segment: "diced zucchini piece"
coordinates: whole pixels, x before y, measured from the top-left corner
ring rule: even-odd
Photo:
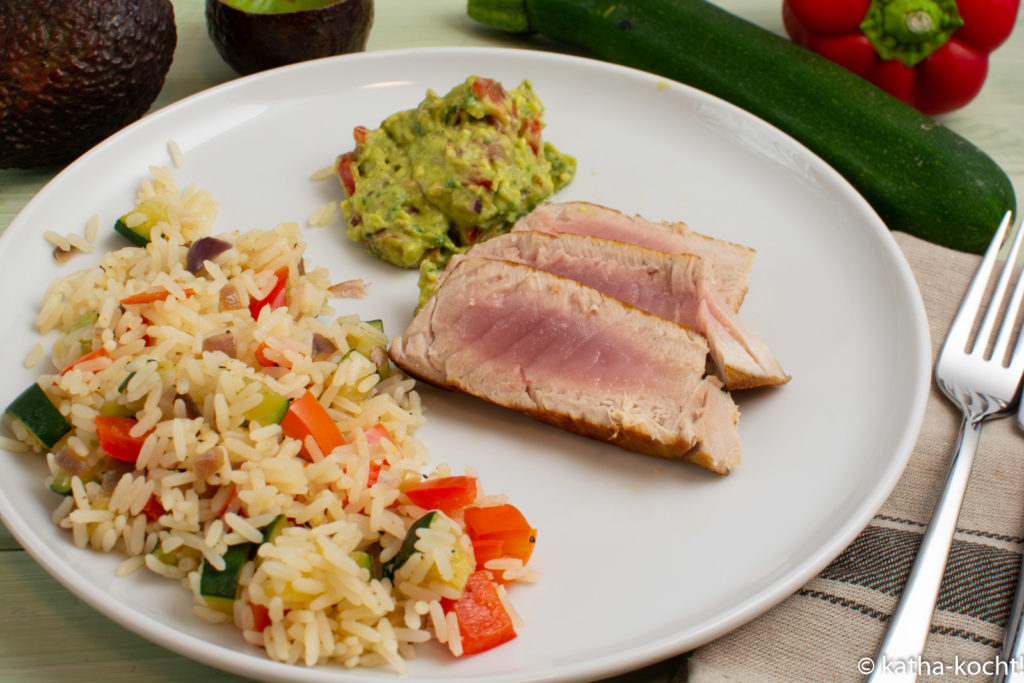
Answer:
[[[88,326],[94,325],[98,319],[99,315],[97,311],[93,310],[86,310],[79,318],[79,319],[68,328],[67,333],[69,334]]]
[[[154,200],[144,200],[137,205],[135,209],[120,217],[114,225],[114,230],[123,236],[136,246],[144,246],[150,242],[152,228],[159,223],[168,221],[166,208],[162,202]],[[141,223],[135,224],[137,214],[142,214],[145,218]]]
[[[66,434],[71,430],[71,426],[37,383],[33,383],[7,406],[6,413],[20,422],[45,448],[50,449]]]
[[[368,572],[371,579],[376,578],[375,569],[372,557],[367,551],[354,551],[349,554],[359,567],[367,569]]]
[[[200,594],[206,604],[215,609],[230,609],[233,602],[237,596],[239,585],[239,577],[244,564],[249,558],[253,548],[253,543],[243,543],[229,546],[223,557],[225,561],[225,568],[221,570],[214,569],[205,559],[201,567],[200,582]]]
[[[136,374],[134,370],[129,373],[118,387],[118,393],[124,393],[127,389],[127,387],[133,376]]]
[[[290,524],[284,514],[280,514],[272,521],[259,530],[263,533],[263,543],[272,543],[282,532]]]
[[[58,494],[66,496],[71,494],[71,475],[59,467],[52,477],[49,486],[50,490]]]
[[[290,403],[288,399],[267,388],[263,393],[263,398],[259,404],[245,412],[244,415],[248,421],[258,423],[261,425],[279,424],[287,412]]]
[[[399,551],[394,557],[383,565],[383,575],[388,578],[393,578],[395,572],[403,566],[416,551],[415,545],[418,539],[418,530],[429,527],[440,515],[439,511],[433,510],[426,513],[413,523],[407,532]]]
[[[357,350],[368,358],[372,358],[371,354],[373,347],[381,347],[386,348],[388,340],[383,330],[383,324],[381,320],[373,320],[365,321],[361,320],[358,324],[359,329],[346,335],[346,340],[350,348]]]
[[[114,400],[110,400],[103,403],[99,410],[99,414],[105,416],[128,417],[134,417],[136,411],[133,410],[129,407]]]
[[[159,544],[151,553],[154,557],[162,563],[173,566],[177,564],[178,555],[174,552],[165,552]]]

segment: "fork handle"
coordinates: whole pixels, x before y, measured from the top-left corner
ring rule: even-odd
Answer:
[[[921,669],[921,657],[930,627],[938,595],[980,436],[981,420],[965,416],[961,425],[956,447],[943,488],[917,554],[903,591],[878,652],[869,682],[915,681]]]

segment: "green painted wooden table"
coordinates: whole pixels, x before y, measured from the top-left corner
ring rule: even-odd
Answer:
[[[189,680],[195,683],[243,680],[179,656],[130,633],[80,601],[42,570],[0,523],[0,681],[126,681],[149,683]],[[993,55],[987,84],[977,99],[962,110],[942,117],[941,121],[987,151],[1008,172],[1020,194],[1024,186],[1024,15],[1020,16],[1012,38]],[[482,27],[465,16],[465,0],[376,0],[376,17],[368,50],[432,46],[507,46],[572,51],[541,39],[516,39]],[[206,32],[202,0],[174,0],[179,41],[171,70],[154,109],[236,77],[218,55]],[[0,170],[0,231],[55,173],[51,170]],[[775,32],[782,32],[778,0],[717,0],[721,6]],[[683,679],[682,657],[612,679],[618,683],[652,683]]]

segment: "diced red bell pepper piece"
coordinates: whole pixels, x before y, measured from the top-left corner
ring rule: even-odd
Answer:
[[[364,434],[368,444],[372,445],[377,443],[384,439],[391,442],[398,449],[398,445],[394,440],[387,429],[383,424],[378,423],[373,426],[365,430]],[[378,481],[379,475],[383,465],[382,461],[371,461],[369,465],[369,470],[367,487],[373,486]]]
[[[155,494],[150,496],[146,503],[142,509],[142,513],[151,521],[156,521],[167,512],[158,499]]]
[[[382,423],[378,423],[373,426],[365,430],[364,433],[368,444],[372,445],[378,443],[381,439],[385,439],[389,441],[397,447],[397,444],[392,437],[386,427]]]
[[[95,420],[100,448],[108,455],[113,458],[121,461],[133,463],[137,460],[148,433],[139,437],[131,436],[130,431],[137,424],[137,420],[127,417],[98,415]]]
[[[523,135],[526,141],[535,155],[539,155],[542,147],[542,131],[544,126],[541,113],[537,112],[528,116],[525,120],[523,126],[524,126]]]
[[[338,157],[335,168],[337,174],[340,182],[348,196],[353,196],[356,190],[355,181],[355,177],[353,165],[353,157],[352,153],[346,153]]]
[[[220,509],[216,514],[216,518],[222,518],[231,507],[232,505],[238,497],[238,489],[233,487],[222,507]]]
[[[489,78],[479,77],[472,82],[472,90],[481,100],[489,103],[497,107],[502,107],[507,96],[507,94],[500,82],[494,80]]]
[[[286,305],[286,288],[288,272],[288,268],[284,267],[277,270],[274,274],[275,282],[267,296],[261,299],[251,299],[249,303],[250,314],[254,320],[258,319],[259,315],[263,308],[268,306],[273,310]]]
[[[509,98],[507,93],[499,82],[492,79],[477,77],[472,84],[472,90],[486,106],[488,119],[493,119],[495,123],[507,123],[514,112],[510,113],[509,108],[505,105]],[[512,106],[513,111],[515,107],[514,100]]]
[[[517,637],[512,620],[501,600],[496,586],[490,579],[487,572],[477,571],[469,576],[462,595],[458,600],[442,599],[442,607],[446,613],[454,611],[459,623],[463,654],[468,655],[476,654],[490,649]]]
[[[147,304],[166,300],[171,296],[171,292],[165,288],[160,290],[152,290],[140,293],[123,298],[119,302],[122,306],[127,305],[132,305]],[[193,296],[196,292],[192,289],[188,288],[184,290],[186,298]]]
[[[473,545],[478,569],[482,569],[488,560],[507,557],[520,559],[524,565],[529,561],[536,543],[537,530],[530,525],[523,514],[513,504],[504,504],[494,506],[465,508],[464,521],[467,533]]]
[[[413,503],[425,509],[437,509],[447,513],[457,510],[470,504],[476,499],[477,491],[477,478],[468,476],[451,476],[427,479],[414,485],[404,492]]]
[[[105,347],[101,347],[83,355],[72,361],[62,370],[60,374],[64,375],[78,365],[98,358],[111,358]]]
[[[250,606],[252,610],[254,621],[253,630],[257,632],[261,632],[267,627],[271,625],[272,621],[269,615],[269,609],[267,606],[250,602]]]
[[[307,437],[311,435],[324,456],[328,455],[336,448],[345,443],[342,433],[327,411],[315,396],[308,389],[299,399],[293,400],[281,422],[282,430],[286,436],[297,439],[304,444]],[[303,444],[303,452],[308,459],[310,457]]]
[[[382,462],[378,461],[371,461],[369,464],[369,470],[367,480],[367,488],[371,487],[378,481],[382,466]]]
[[[255,359],[260,366],[267,367],[272,367],[278,365],[275,361],[273,361],[266,357],[265,351],[269,346],[264,342],[260,342],[257,346],[254,352]]]

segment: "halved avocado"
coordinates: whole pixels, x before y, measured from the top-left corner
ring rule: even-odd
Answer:
[[[161,90],[178,40],[171,0],[52,0],[47,2],[0,0],[0,113],[0,168],[64,165],[116,131],[144,115]]]
[[[208,32],[222,58],[239,74],[244,75],[300,61],[364,50],[373,23],[374,11],[373,0],[206,0],[206,15]]]

